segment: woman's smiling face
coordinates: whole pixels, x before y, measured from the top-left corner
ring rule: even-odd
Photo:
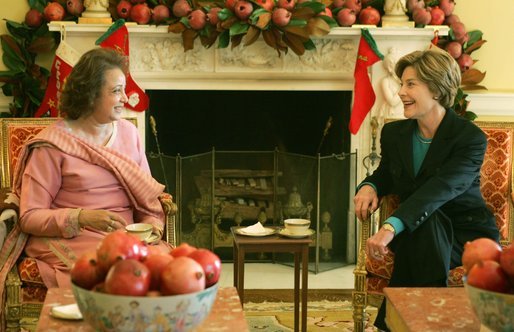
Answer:
[[[125,92],[126,82],[126,77],[121,69],[115,68],[105,72],[104,80],[104,84],[102,88],[100,97],[98,98],[93,116],[100,122],[109,122],[119,120],[124,109],[124,105],[128,100]]]
[[[401,79],[401,86],[399,94],[404,106],[404,117],[412,119],[417,119],[422,118],[435,109],[440,107],[440,105],[436,99],[434,99],[434,94],[429,90],[428,85],[418,79],[417,72],[412,66],[407,66],[403,72]]]

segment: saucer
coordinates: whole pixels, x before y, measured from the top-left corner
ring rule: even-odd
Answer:
[[[157,234],[151,234],[149,237],[144,240],[144,242],[146,242],[148,244],[154,243],[155,241],[159,240],[159,238]]]
[[[274,234],[275,234],[276,230],[275,228],[264,227],[264,231],[259,233],[249,232],[245,231],[245,228],[241,228],[235,229],[235,232],[240,235],[250,236],[257,237],[268,236]]]
[[[279,235],[291,238],[302,238],[310,236],[314,234],[315,234],[315,230],[311,229],[309,229],[304,233],[298,234],[294,234],[290,233],[290,231],[284,228],[279,230]]]

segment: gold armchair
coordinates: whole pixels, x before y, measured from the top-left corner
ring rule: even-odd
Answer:
[[[5,305],[6,331],[18,331],[22,329],[33,330],[37,324],[47,290],[41,278],[35,261],[27,257],[22,257],[9,273],[5,285],[6,300]],[[19,153],[23,144],[38,133],[44,128],[57,120],[56,118],[1,118],[0,122],[1,166],[0,213],[8,208],[13,209],[17,212],[17,207],[11,204],[5,204],[4,199],[10,187],[12,178],[12,172],[18,160]],[[176,245],[175,224],[175,216],[177,208],[170,194],[164,193],[159,197],[165,213],[165,240],[172,245]],[[12,228],[15,219],[6,220],[7,228]],[[133,122],[137,125],[136,118],[129,118]]]
[[[514,240],[514,214],[513,201],[514,197],[513,184],[514,126],[513,122],[505,123],[476,121],[475,123],[486,133],[488,144],[483,164],[481,170],[481,190],[487,205],[495,215],[501,238],[501,244],[505,245]],[[382,222],[389,217],[398,205],[398,198],[393,196],[387,196],[381,198],[378,220],[378,225],[374,225],[371,220],[361,223],[361,230],[359,235],[358,254],[356,266],[354,271],[355,279],[355,284],[352,296],[354,327],[355,332],[364,331],[366,320],[365,310],[368,305],[379,307],[383,299],[383,288],[387,286],[391,275],[394,261],[394,254],[387,255],[384,261],[375,260],[365,255],[365,247],[366,241],[372,234],[372,230],[380,227]],[[462,286],[462,278],[465,271],[461,266],[450,271],[448,282],[449,286]]]

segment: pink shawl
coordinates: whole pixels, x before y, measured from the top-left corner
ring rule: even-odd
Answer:
[[[135,209],[153,215],[157,215],[163,210],[157,196],[164,191],[164,186],[159,183],[149,174],[141,170],[138,164],[126,156],[112,149],[90,143],[69,134],[66,130],[59,126],[51,125],[43,130],[25,145],[20,152],[20,157],[15,169],[12,187],[12,200],[18,202],[20,196],[22,175],[32,147],[44,144],[49,145],[63,152],[109,170],[113,172],[120,183],[125,189]],[[5,282],[9,272],[15,264],[23,249],[28,238],[28,234],[22,233],[17,222],[6,239],[0,253],[0,296],[1,302],[0,313],[2,330],[5,325]]]

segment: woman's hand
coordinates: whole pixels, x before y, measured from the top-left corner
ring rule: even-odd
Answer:
[[[383,228],[380,228],[378,232],[366,240],[366,253],[368,257],[372,257],[375,259],[382,260],[385,255],[389,252],[387,245],[392,241],[395,235],[394,233],[390,231]]]
[[[354,199],[355,212],[358,219],[362,221],[367,220],[372,213],[378,208],[378,197],[376,192],[372,186],[368,185],[363,185],[359,190],[355,196]]]
[[[121,216],[113,212],[105,210],[88,210],[82,209],[78,217],[78,220],[80,227],[84,227],[91,228],[106,232],[110,232],[114,231],[118,229],[123,229],[128,224]]]

